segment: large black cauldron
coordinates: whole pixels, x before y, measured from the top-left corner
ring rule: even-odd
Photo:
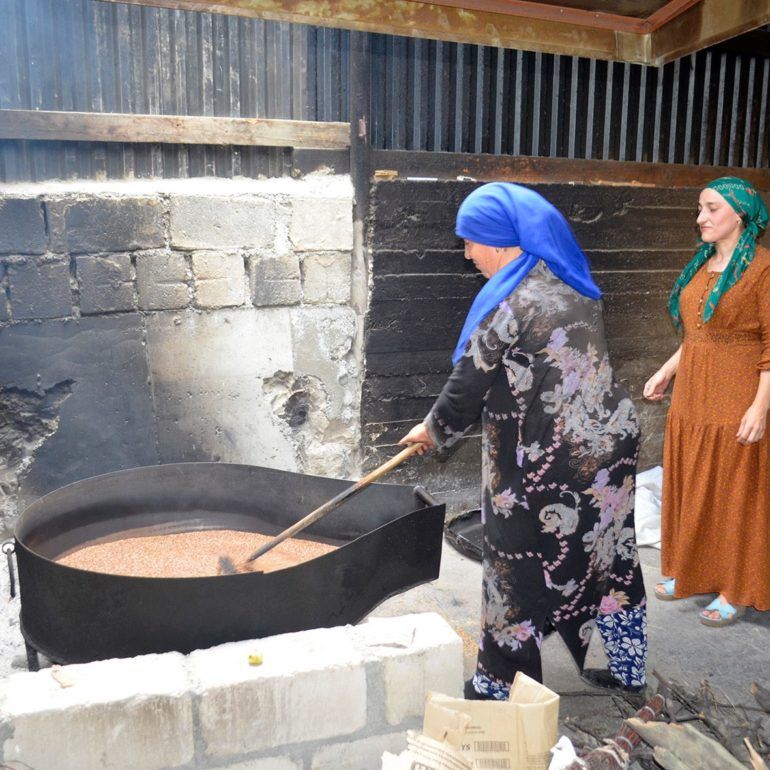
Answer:
[[[308,529],[306,535],[332,539],[342,547],[305,563],[280,571],[195,578],[143,578],[119,576],[75,569],[56,563],[54,559],[80,545],[119,534],[156,534],[205,529],[236,529],[274,535],[347,487],[350,482],[250,466],[214,463],[184,463],[133,469],[90,478],[54,491],[27,507],[16,527],[16,552],[21,593],[21,629],[28,646],[59,662],[79,662],[176,650],[186,652],[226,642],[357,622],[385,598],[438,576],[445,505],[435,505],[423,491],[399,485],[374,484]]]

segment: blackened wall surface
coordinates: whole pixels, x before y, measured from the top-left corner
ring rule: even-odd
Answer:
[[[372,466],[394,452],[393,444],[427,413],[451,369],[451,354],[468,308],[483,279],[463,257],[462,244],[454,234],[454,217],[460,201],[478,185],[474,182],[394,180],[373,186],[369,235],[372,293],[366,324],[366,364],[362,403],[362,427],[368,465]],[[698,190],[556,184],[532,185],[555,205],[567,218],[590,260],[595,277],[604,293],[604,314],[611,358],[616,375],[631,394],[639,410],[643,432],[640,470],[660,463],[667,401],[656,405],[641,399],[644,382],[675,349],[679,341],[665,308],[670,287],[695,248],[694,221]],[[397,474],[404,480],[418,482],[458,506],[477,505],[480,474],[480,440],[477,426],[444,464],[435,459],[417,458]]]
[[[354,342],[361,320],[352,305],[352,187],[348,176],[325,175],[305,180],[212,180],[153,183],[8,186],[0,189],[0,533],[13,527],[16,515],[40,495],[90,475],[161,462],[200,461],[238,462],[341,477],[355,477],[359,460],[360,364]]]

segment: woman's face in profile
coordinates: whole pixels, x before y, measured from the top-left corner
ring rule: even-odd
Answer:
[[[719,192],[710,188],[706,188],[701,193],[699,198],[698,211],[696,222],[700,230],[701,239],[707,243],[713,243],[730,237],[738,228],[742,228],[741,220],[735,211]]]
[[[500,256],[497,250],[493,247],[477,243],[466,239],[464,242],[465,250],[464,254],[466,259],[470,260],[485,277],[489,278],[496,273],[499,267]]]

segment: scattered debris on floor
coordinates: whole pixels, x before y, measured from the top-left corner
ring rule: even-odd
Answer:
[[[618,732],[613,738],[603,737],[597,730],[597,725],[590,712],[586,719],[565,717],[561,726],[576,749],[577,758],[569,764],[551,765],[564,770],[650,770],[657,767],[666,770],[736,770],[750,767],[754,770],[770,770],[767,763],[770,758],[770,690],[759,683],[753,683],[750,690],[759,706],[736,705],[724,694],[718,692],[704,679],[697,688],[652,672],[658,681],[657,693],[632,716],[626,715]],[[612,701],[618,712],[629,711],[634,707],[635,696],[613,696]]]

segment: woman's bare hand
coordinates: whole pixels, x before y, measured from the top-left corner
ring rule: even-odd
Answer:
[[[423,444],[417,453],[422,456],[428,449],[433,449],[435,446],[424,423],[420,423],[412,428],[399,442],[400,445],[408,445],[416,443]]]
[[[749,445],[758,441],[764,436],[766,425],[766,410],[756,405],[751,405],[742,418],[736,437],[739,444],[745,445]]]
[[[658,401],[662,400],[673,377],[661,368],[646,382],[643,391],[644,398],[654,401]]]

